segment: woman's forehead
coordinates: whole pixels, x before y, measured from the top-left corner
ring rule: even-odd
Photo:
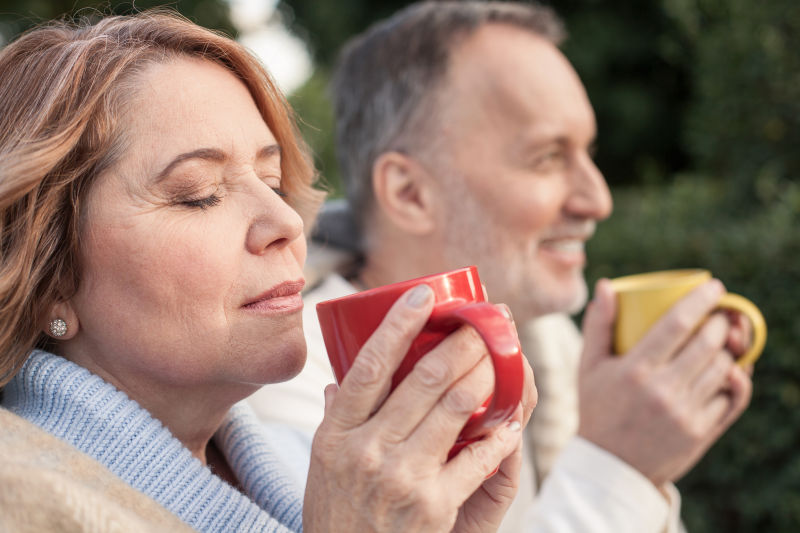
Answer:
[[[135,92],[131,96],[131,119],[134,127],[139,123],[146,123],[148,127],[157,130],[179,130],[187,134],[200,134],[213,131],[202,127],[214,119],[222,117],[227,114],[238,121],[247,120],[246,126],[254,123],[266,125],[246,85],[229,70],[211,61],[192,58],[179,58],[167,63],[155,63],[148,67],[139,77]]]
[[[136,93],[130,101],[122,129],[129,142],[123,160],[134,158],[148,160],[149,172],[156,172],[166,167],[170,161],[181,154],[202,150],[219,151],[234,156],[239,152],[253,156],[264,147],[277,144],[275,137],[267,126],[247,87],[229,70],[211,61],[188,58],[182,58],[166,63],[154,64],[141,74]]]

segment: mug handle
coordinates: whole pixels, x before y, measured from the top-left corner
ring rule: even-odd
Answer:
[[[746,316],[751,322],[753,329],[753,337],[751,346],[747,352],[737,359],[737,363],[741,366],[745,366],[753,363],[758,359],[762,352],[766,342],[767,330],[765,320],[759,309],[749,300],[737,294],[728,293],[723,295],[718,304],[718,308],[739,312]]]
[[[470,440],[479,438],[485,433],[484,429],[498,425],[509,418],[520,404],[523,388],[523,357],[515,327],[503,313],[492,304],[484,302],[474,302],[434,311],[429,321],[431,326],[452,327],[453,325],[466,324],[472,326],[478,333],[486,345],[493,363],[495,378],[495,384],[490,403],[483,412],[472,416],[460,433],[460,440]]]

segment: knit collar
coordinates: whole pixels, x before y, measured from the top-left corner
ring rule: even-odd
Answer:
[[[214,438],[249,498],[245,496],[215,475],[197,459],[157,420],[127,395],[84,368],[54,354],[36,350],[29,357],[20,371],[4,389],[3,406],[92,457],[134,488],[147,495],[199,531],[302,531],[302,501],[298,490],[268,442],[270,437],[246,405],[240,403],[231,409]]]

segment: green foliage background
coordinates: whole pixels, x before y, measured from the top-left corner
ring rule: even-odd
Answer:
[[[129,0],[125,1],[115,0],[100,1],[92,0],[0,0],[0,34],[6,41],[21,32],[38,23],[64,16],[76,16],[93,17],[103,14],[124,14],[161,6],[169,6],[202,26],[224,31],[231,36],[236,34],[228,14],[228,4],[223,0],[174,0],[170,1],[148,0]]]
[[[588,279],[666,268],[698,266],[709,268],[733,291],[751,298],[762,308],[770,328],[766,352],[755,368],[752,406],[689,475],[680,482],[685,523],[691,533],[746,532],[794,533],[800,530],[800,373],[797,344],[800,339],[800,185],[800,3],[796,0],[563,0],[551,3],[564,18],[571,35],[564,49],[583,79],[598,115],[599,134],[597,162],[611,184],[616,207],[589,246]],[[332,116],[325,90],[338,47],[350,36],[409,2],[394,0],[283,0],[279,7],[284,21],[308,40],[318,65],[314,76],[290,98],[304,121],[303,129],[316,154],[317,162],[334,194],[338,194],[338,176],[332,142]],[[35,22],[98,4],[87,0],[0,0],[0,31],[7,39]],[[200,24],[234,33],[223,0],[177,1],[170,4]],[[129,12],[130,1],[99,4],[101,12]],[[135,2],[139,9],[165,3],[151,0]]]

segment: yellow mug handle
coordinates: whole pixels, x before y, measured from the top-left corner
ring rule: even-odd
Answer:
[[[739,312],[746,316],[750,321],[753,329],[752,333],[753,337],[751,346],[748,351],[739,358],[736,362],[741,366],[746,366],[755,362],[760,356],[765,346],[767,334],[767,329],[765,320],[759,309],[749,300],[737,294],[727,293],[720,300],[718,304],[719,308],[731,310]]]

